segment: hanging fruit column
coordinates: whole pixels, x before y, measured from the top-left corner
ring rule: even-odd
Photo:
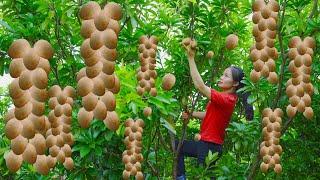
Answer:
[[[118,34],[120,30],[118,21],[122,18],[122,12],[120,5],[112,2],[107,3],[102,10],[97,2],[90,1],[81,8],[80,12],[80,16],[82,20],[81,34],[85,39],[81,47],[80,52],[86,66],[85,68],[81,69],[77,76],[78,85],[77,86],[77,92],[82,98],[82,102],[83,106],[78,113],[78,121],[81,127],[88,128],[93,118],[96,118],[103,121],[108,128],[113,131],[117,130],[119,126],[119,118],[115,110],[116,103],[115,96],[120,90],[120,83],[118,77],[114,74],[115,66],[115,62],[117,55],[116,49],[118,41]]]

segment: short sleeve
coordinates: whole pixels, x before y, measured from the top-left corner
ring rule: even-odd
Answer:
[[[215,104],[221,105],[222,106],[226,106],[230,105],[234,106],[234,105],[236,101],[236,96],[232,95],[219,92],[214,89],[211,89],[211,102]]]

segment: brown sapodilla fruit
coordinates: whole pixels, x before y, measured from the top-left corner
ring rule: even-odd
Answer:
[[[37,156],[36,148],[33,146],[35,145],[33,145],[29,143],[30,144],[27,144],[26,148],[22,155],[24,161],[30,164],[34,164],[36,162]]]
[[[270,0],[267,5],[272,11],[277,12],[280,10],[280,7],[277,1],[275,0]]]
[[[144,116],[147,117],[151,116],[152,112],[152,108],[150,107],[145,107],[143,111]]]
[[[84,77],[80,79],[77,85],[77,92],[79,96],[83,97],[87,95],[93,91],[94,85],[93,81],[87,77]]]
[[[115,74],[114,77],[114,81],[115,79],[114,86],[114,87],[108,90],[115,94],[118,94],[120,90],[120,83],[119,79]]]
[[[63,92],[67,97],[71,97],[71,98],[75,97],[76,93],[74,88],[70,86],[66,86],[63,90]]]
[[[104,31],[99,31],[97,30],[93,32],[90,38],[90,46],[93,50],[97,50],[101,48],[104,44],[106,40],[105,37],[106,39]]]
[[[22,120],[21,123],[23,126],[23,128],[21,134],[23,136],[26,138],[30,139],[34,137],[35,135],[35,130],[34,126],[32,122],[29,118]]]
[[[90,126],[90,122],[92,121],[94,115],[93,112],[89,112],[87,111],[83,108],[81,108],[78,113],[78,121],[81,127],[84,128],[88,128]]]
[[[26,70],[24,71],[23,71],[18,79],[19,81],[19,86],[22,90],[26,90],[30,88],[33,84],[32,83],[32,71]]]
[[[304,101],[306,107],[310,107],[311,105],[311,98],[309,94],[305,93],[303,97],[302,98],[303,102]]]
[[[289,103],[290,101],[291,106],[296,107],[300,101],[300,98],[296,95],[293,96],[289,98]]]
[[[259,42],[263,40],[264,38],[265,40],[265,36],[259,29],[258,24],[254,24],[256,25],[253,25],[252,34],[255,38],[255,40]]]
[[[109,14],[110,12],[110,17],[113,19],[118,21],[121,20],[122,16],[122,10],[120,5],[116,3],[112,2],[110,2],[104,7],[104,11],[108,12]]]
[[[19,85],[19,79],[13,79],[13,80],[9,85],[8,90],[9,88],[9,94],[12,99],[16,99],[24,95],[25,95],[25,91],[20,88]]]
[[[254,11],[261,11],[266,5],[267,4],[263,1],[265,0],[256,0],[253,2],[252,9]]]
[[[37,172],[42,175],[47,175],[49,173],[49,169],[47,161],[47,156],[45,155],[37,155],[37,159],[35,163],[33,165]]]
[[[62,105],[57,105],[54,110],[54,113],[56,117],[58,117],[62,116],[63,112],[63,110]]]
[[[61,149],[64,153],[66,157],[71,157],[72,151],[71,147],[69,146],[71,145],[65,144],[64,145]]]
[[[258,24],[258,23],[262,17],[261,12],[254,12],[252,16],[252,21],[254,24]]]
[[[50,69],[50,64],[48,60],[40,57],[40,62],[39,60],[38,68],[42,68],[47,74],[48,75],[49,75],[51,68]]]
[[[80,55],[84,58],[86,59],[91,57],[95,55],[96,51],[91,48],[90,43],[90,39],[88,38],[89,39],[84,40],[80,48]]]
[[[106,106],[102,101],[98,101],[97,105],[96,106],[93,111],[94,115],[94,117],[100,120],[104,120],[106,118],[107,114],[107,110]]]
[[[94,55],[93,53],[93,55],[89,57],[84,59],[84,64],[85,62],[86,66],[90,66],[89,67],[93,66],[98,63],[102,58],[103,60],[103,57],[95,53]]]
[[[106,91],[104,95],[101,97],[100,98],[100,99],[105,105],[108,111],[114,111],[116,107],[116,99],[113,93],[109,91]]]
[[[145,90],[143,90],[145,89],[139,86],[135,89],[137,90],[137,94],[141,96],[142,96]]]
[[[303,54],[305,55],[301,56],[302,58],[302,62],[305,66],[310,67],[312,64],[312,57],[308,54]]]
[[[292,118],[296,115],[297,109],[297,108],[290,105],[288,105],[286,109],[286,114],[287,112],[288,117]]]
[[[7,123],[9,120],[14,118],[14,108],[9,109],[6,113],[5,112],[4,119],[3,117],[5,123]]]
[[[87,77],[91,78],[95,78],[96,77],[102,72],[103,66],[102,62],[98,61],[100,62],[98,62],[94,65],[89,67],[86,67],[86,73]]]
[[[12,151],[8,151],[10,152],[6,154],[4,158],[6,162],[6,165],[10,172],[15,172],[19,170],[22,164],[23,160],[22,155],[17,155]]]
[[[19,97],[20,98],[12,99],[13,103],[15,106],[15,107],[19,108],[23,106],[30,101],[31,101],[31,96],[29,92],[28,91],[24,91],[26,92],[22,94],[25,94]]]
[[[26,138],[21,135],[20,135],[15,138],[16,139],[11,140],[11,148],[14,153],[18,155],[22,154],[24,151],[28,143],[28,142],[27,138]]]
[[[117,35],[114,31],[110,29],[107,29],[103,31],[103,38],[105,38],[105,40],[104,44],[107,48],[111,49],[115,49],[117,47],[118,39]]]
[[[26,70],[26,67],[24,66],[23,59],[21,58],[15,58],[17,59],[13,59],[10,64],[9,66],[9,70],[10,76],[14,78],[18,78],[21,74],[22,72]]]
[[[6,123],[5,128],[5,134],[7,138],[11,140],[15,138],[20,135],[21,131],[22,133],[23,125],[22,126],[21,122],[14,118],[11,119]]]
[[[112,131],[116,131],[119,127],[119,118],[116,112],[114,111],[109,111],[107,114],[107,116],[105,120],[104,121],[105,124],[107,128],[111,130]]]
[[[267,78],[269,75],[270,74],[269,67],[265,65],[265,67],[264,65],[261,71],[261,75]]]
[[[36,51],[39,56],[43,58],[48,60],[52,58],[53,56],[54,51],[52,47],[48,41],[44,40],[38,40],[34,45],[33,49]]]
[[[174,86],[176,79],[174,75],[169,73],[165,75],[162,80],[162,88],[167,91],[172,89],[173,85]]]
[[[109,23],[110,19],[110,16],[106,13],[108,12],[102,11],[100,11],[94,18],[94,23],[96,28],[100,31],[104,31],[107,27]]]
[[[51,87],[48,92],[49,97],[56,97],[60,94],[62,90],[61,90],[60,86],[56,85],[55,85]]]
[[[57,144],[57,137],[51,134],[52,135],[48,135],[46,139],[46,144],[47,148],[49,148]]]
[[[264,31],[267,30],[267,20],[265,19],[261,19],[258,24],[258,27],[260,31]]]
[[[264,19],[266,19],[270,18],[271,14],[271,9],[270,11],[269,7],[265,6],[261,11],[261,14]]]
[[[292,48],[297,48],[299,44],[303,43],[302,42],[301,38],[297,36],[295,36],[291,38],[289,42],[289,47]]]
[[[98,102],[98,98],[95,94],[91,93],[89,93],[89,94],[83,97],[82,100],[83,107],[88,111],[92,111],[96,106],[96,105]]]
[[[105,46],[104,46],[100,49],[100,53],[105,60],[111,61],[115,61],[117,57],[117,53],[116,49],[111,49]]]
[[[208,51],[207,55],[205,56],[209,59],[211,59],[214,55],[213,51]]]
[[[115,70],[115,62],[106,60],[102,60],[103,67],[102,70],[103,72],[109,75],[113,74]]]
[[[158,96],[157,95],[157,91],[156,88],[151,88],[150,91],[150,95],[154,97]]]
[[[316,43],[314,39],[315,38],[310,37],[306,37],[303,41],[303,44],[309,48],[314,49],[316,45]]]
[[[131,172],[126,170],[124,170],[122,176],[122,177],[124,180],[128,180],[130,178]]]
[[[62,92],[57,96],[57,100],[60,105],[61,105],[65,104],[67,100],[67,96]]]
[[[303,113],[304,117],[305,117],[310,120],[311,119],[313,118],[314,114],[313,109],[310,107],[306,107],[304,112]]]
[[[60,134],[56,136],[57,141],[56,144],[57,146],[61,148],[62,147],[63,147],[65,143],[63,138],[61,134],[59,133]]]
[[[280,174],[282,172],[282,168],[281,164],[275,164],[274,170],[276,174]]]
[[[19,108],[15,108],[14,114],[15,114],[16,119],[21,120],[26,118],[30,114],[32,110],[32,106],[31,102],[26,103],[24,106],[23,106]]]
[[[120,26],[118,22],[119,21],[113,20],[115,19],[111,19],[110,18],[109,23],[107,27],[107,28],[111,29],[118,35],[120,31]]]
[[[278,82],[278,77],[276,73],[277,72],[270,72],[269,74],[268,81],[272,84],[277,84]]]
[[[100,6],[97,2],[91,1],[87,3],[81,7],[79,14],[80,14],[80,18],[84,20],[93,19],[101,10]]]
[[[12,59],[17,58],[22,58],[26,52],[28,52],[31,47],[28,41],[24,39],[17,39],[19,40],[15,40],[10,46],[8,52],[8,54]]]
[[[71,117],[72,115],[72,106],[70,104],[66,103],[67,104],[62,105],[63,115]]]
[[[185,46],[189,46],[192,40],[190,39],[192,38],[187,37],[189,38],[186,38],[182,40],[182,44]]]
[[[265,65],[263,61],[259,59],[260,60],[258,60],[253,63],[254,69],[255,71],[260,72],[263,68]]]
[[[297,108],[298,112],[299,112],[303,113],[305,110],[305,106],[306,108],[304,101],[300,100],[300,101],[297,106]]]
[[[49,148],[49,152],[52,157],[56,157],[58,154],[60,150],[60,148],[56,145],[53,146]]]
[[[48,156],[47,157],[47,165],[49,168],[53,168],[56,164],[57,161],[55,157],[53,157],[50,155]]]
[[[297,90],[295,86],[293,85],[288,85],[286,89],[286,93],[289,98],[295,95]]]
[[[104,82],[105,87],[108,89],[110,89],[114,87],[115,85],[115,76],[114,74],[110,75],[108,75],[104,73],[100,73],[99,75],[99,79],[100,77]]]
[[[268,59],[268,60],[265,65],[267,65],[270,71],[271,72],[275,72],[276,70],[276,65],[274,60],[272,59]]]
[[[254,70],[252,70],[250,74],[250,77],[251,81],[255,83],[258,82],[261,76],[260,72],[258,72]]]
[[[48,81],[47,73],[42,69],[40,68],[38,68],[33,71],[32,72],[32,82],[34,86],[40,89],[45,89],[47,87]]]
[[[268,19],[267,20],[267,28],[272,31],[275,31],[277,28],[277,23],[275,19],[274,18],[270,18]]]
[[[149,38],[145,35],[144,35],[139,38],[139,42],[140,44],[144,44],[145,42],[149,40]]]
[[[92,81],[94,86],[93,89],[93,93],[98,96],[102,96],[105,92],[106,88],[105,87],[104,82],[101,78],[97,77],[95,78],[93,78]]]
[[[72,170],[74,167],[74,163],[72,158],[71,157],[67,157],[66,159],[65,157],[65,160],[63,164],[66,169],[68,170]]]
[[[36,149],[38,155],[41,155],[45,153],[46,149],[46,141],[43,135],[38,133],[33,137],[33,138],[29,140],[29,143],[33,144]]]
[[[300,43],[297,47],[297,49],[300,55],[304,55],[307,51],[307,47],[302,43]]]

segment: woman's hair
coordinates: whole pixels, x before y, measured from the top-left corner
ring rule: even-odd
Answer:
[[[249,104],[247,100],[250,95],[250,93],[248,92],[237,92],[238,97],[241,99],[242,105],[245,111],[245,115],[247,120],[252,120],[253,118],[254,113],[253,110],[253,106]],[[241,88],[244,87],[245,84],[240,81],[242,81],[244,77],[244,73],[242,69],[236,66],[230,66],[231,71],[233,80],[237,82],[239,82],[239,84],[236,88],[236,91]]]

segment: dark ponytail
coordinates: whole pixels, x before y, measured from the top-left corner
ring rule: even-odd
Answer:
[[[253,106],[248,103],[248,98],[250,95],[250,93],[248,92],[237,92],[237,94],[241,101],[242,107],[244,108],[245,114],[247,120],[252,120],[253,118],[254,113],[253,110]],[[244,87],[245,84],[240,81],[242,81],[244,77],[244,73],[242,69],[236,66],[230,66],[232,75],[234,81],[239,82],[239,84],[236,88],[236,91]]]

